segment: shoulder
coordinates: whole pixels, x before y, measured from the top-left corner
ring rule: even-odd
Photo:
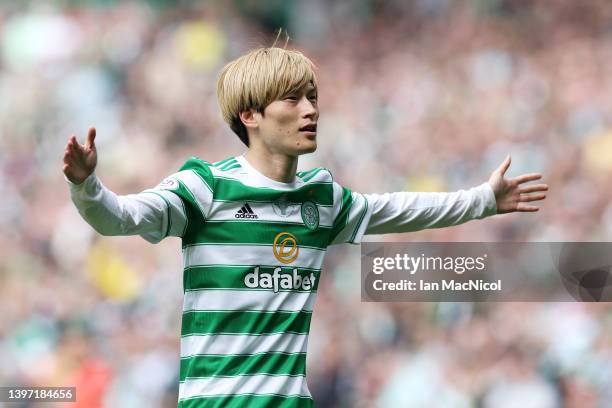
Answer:
[[[210,174],[209,168],[212,164],[195,156],[185,161],[181,166],[178,171],[168,176],[153,189],[177,191],[180,190],[181,184],[188,189],[193,185],[195,181],[201,182],[211,178],[207,176]]]
[[[195,172],[201,177],[202,177],[212,185],[215,178],[230,178],[237,172],[239,172],[242,167],[237,159],[233,156],[217,162],[212,163],[194,156],[187,160],[182,166],[179,171],[179,173],[188,172]]]
[[[209,168],[213,164],[200,158],[192,155],[192,157],[185,161],[185,163],[180,167],[179,172],[188,170],[203,171],[210,172]]]
[[[317,167],[309,170],[296,173],[297,179],[305,183],[329,183],[329,184],[333,183],[333,178],[332,174],[329,169],[321,167]]]
[[[225,159],[211,164],[210,166],[210,170],[213,176],[222,178],[226,177],[230,177],[234,174],[241,171],[242,167],[239,161],[234,155]]]
[[[188,189],[191,189],[202,184],[208,189],[212,191],[214,180],[210,168],[213,164],[198,157],[193,156],[185,161],[185,162],[176,173],[169,178],[175,178],[182,182]]]

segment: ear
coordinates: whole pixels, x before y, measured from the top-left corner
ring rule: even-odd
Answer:
[[[246,111],[240,112],[239,116],[241,121],[246,128],[249,129],[256,129],[258,126],[258,121],[256,116],[259,114],[252,108]]]

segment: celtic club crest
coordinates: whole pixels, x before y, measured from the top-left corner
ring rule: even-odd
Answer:
[[[302,204],[301,213],[302,219],[307,228],[311,230],[316,230],[319,225],[319,212],[316,204],[311,201],[307,201]]]

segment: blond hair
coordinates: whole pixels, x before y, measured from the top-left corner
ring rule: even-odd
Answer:
[[[310,83],[317,87],[316,77],[312,61],[298,51],[284,49],[272,46],[273,47],[256,49],[237,59],[227,64],[220,73],[217,85],[217,97],[223,118],[244,143],[249,146],[248,134],[239,116],[240,113],[252,109],[263,114],[265,107],[284,96],[303,89]]]

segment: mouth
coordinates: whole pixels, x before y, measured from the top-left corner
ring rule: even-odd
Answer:
[[[309,124],[304,126],[299,129],[301,131],[316,132],[317,130],[317,124],[315,123],[311,124]]]
[[[299,128],[299,131],[311,136],[312,136],[316,135],[317,129],[317,125],[316,123],[312,123]]]

